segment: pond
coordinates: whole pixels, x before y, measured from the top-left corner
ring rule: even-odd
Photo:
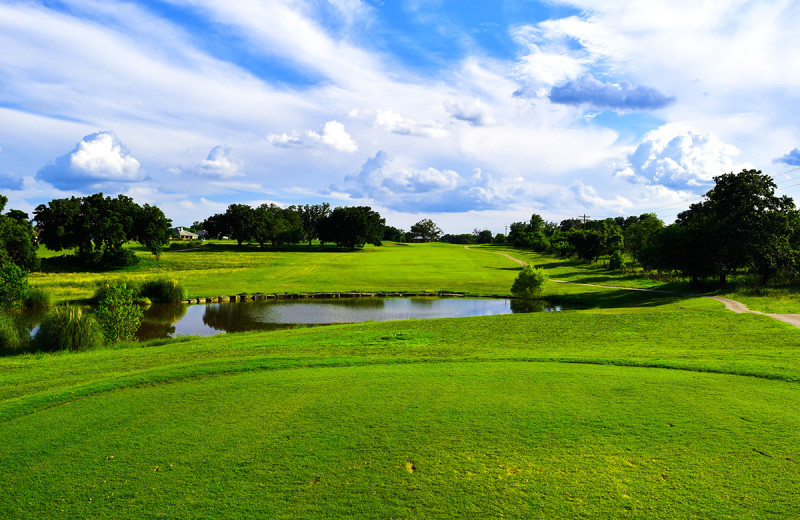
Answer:
[[[527,302],[519,300],[480,298],[443,298],[421,297],[389,298],[370,297],[303,300],[269,300],[192,305],[176,304],[155,304],[147,308],[137,336],[141,339],[148,339],[192,335],[207,336],[227,332],[286,329],[300,326],[375,321],[477,316],[562,310],[561,306],[553,306],[543,302]]]

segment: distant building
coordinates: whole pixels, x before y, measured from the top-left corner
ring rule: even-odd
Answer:
[[[201,238],[199,234],[186,230],[183,227],[173,228],[173,232],[176,237],[181,240],[197,240]]]

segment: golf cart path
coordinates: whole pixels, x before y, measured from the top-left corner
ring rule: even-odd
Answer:
[[[800,328],[800,314],[767,314],[759,311],[751,310],[742,303],[732,299],[719,296],[714,296],[698,294],[694,295],[688,294],[690,296],[704,297],[713,299],[724,304],[726,309],[736,313],[750,313],[762,315],[784,322],[796,327]],[[625,290],[675,294],[687,294],[673,291],[613,286],[605,285],[591,284],[552,279],[553,282],[596,287],[611,288]],[[521,260],[504,253],[498,253],[507,258],[518,263],[523,267],[528,264]]]

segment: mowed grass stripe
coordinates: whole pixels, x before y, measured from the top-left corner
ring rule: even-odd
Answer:
[[[376,366],[248,373],[117,391],[14,420],[0,431],[0,462],[8,492],[0,498],[0,511],[5,517],[28,518],[234,517],[239,518],[357,517],[364,518],[576,517],[719,518],[786,518],[798,516],[800,450],[797,443],[799,394],[795,385],[721,375],[599,366],[514,363],[453,364]]]

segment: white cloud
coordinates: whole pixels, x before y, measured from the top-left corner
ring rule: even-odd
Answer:
[[[748,165],[736,162],[739,151],[735,146],[725,143],[712,132],[699,132],[678,124],[667,124],[646,134],[634,151],[627,156],[627,165],[618,172],[622,176],[626,176],[636,180],[675,188],[705,190],[711,186],[713,177],[727,172],[738,171]]]
[[[231,151],[231,147],[226,145],[217,145],[211,149],[206,159],[200,162],[194,170],[198,174],[206,176],[226,178],[245,175],[240,170],[241,164],[233,161],[230,156]]]
[[[320,142],[338,151],[353,153],[358,150],[358,145],[345,130],[344,125],[335,120],[325,123],[323,129],[318,133],[310,130],[305,133],[311,139]]]
[[[379,109],[375,118],[375,125],[379,128],[397,134],[423,137],[442,138],[447,136],[447,132],[436,125],[422,123],[403,117],[398,113],[391,109]],[[358,116],[358,112],[351,112],[354,118]]]
[[[112,131],[101,131],[84,137],[72,151],[58,158],[52,163],[39,170],[37,177],[61,189],[79,189],[89,186],[95,186],[108,182],[132,182],[144,180],[145,176],[140,170],[140,164]]]
[[[487,126],[494,125],[496,121],[493,117],[491,107],[479,99],[473,99],[471,100],[463,100],[455,102],[450,102],[446,104],[446,109],[453,118],[463,121],[475,126]]]
[[[301,138],[295,134],[290,135],[285,132],[281,134],[272,134],[267,136],[267,141],[275,146],[290,148],[293,147],[299,147],[304,145],[304,144]]]

